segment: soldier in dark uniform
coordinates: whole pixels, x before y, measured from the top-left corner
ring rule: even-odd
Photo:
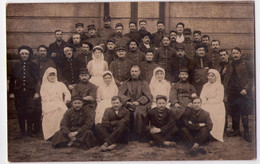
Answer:
[[[63,59],[63,48],[66,43],[62,38],[63,31],[59,30],[57,30],[55,32],[55,36],[56,40],[55,42],[50,44],[49,47],[50,55],[51,59],[55,62],[56,66],[59,66],[61,59],[62,57]]]
[[[156,32],[152,34],[152,39],[153,37],[152,43],[155,48],[156,49],[158,49],[161,45],[162,47],[162,45],[161,41],[163,36],[166,35],[165,29],[165,25],[163,21],[158,21],[157,24],[157,32]]]
[[[68,88],[71,91],[76,84],[79,78],[79,70],[81,65],[80,61],[79,61],[73,57],[73,53],[75,52],[75,48],[71,44],[67,43],[64,47],[64,50],[65,58],[62,59],[60,68],[59,68],[61,72],[61,80]]]
[[[101,40],[100,36],[98,36],[95,25],[93,24],[89,25],[88,26],[88,37],[87,41],[91,43],[93,46],[102,45],[104,47],[102,39]]]
[[[117,146],[117,143],[128,143],[129,122],[130,116],[129,110],[128,110],[122,106],[123,104],[122,99],[118,96],[114,96],[111,100],[112,107],[105,110],[102,120],[102,123],[98,123],[95,127],[96,133],[97,133],[97,137],[104,143],[101,147],[101,151],[105,151],[112,150]]]
[[[138,31],[139,37],[137,41],[140,43],[141,42],[141,38],[140,38],[142,34],[145,34],[149,31],[146,30],[147,22],[146,20],[140,20],[139,23],[139,27],[140,29]]]
[[[126,36],[123,35],[123,31],[124,29],[122,24],[121,23],[117,23],[115,27],[116,34],[114,38],[115,40],[116,45],[118,46],[122,46],[127,47],[127,45],[130,39]]]
[[[132,21],[130,21],[129,24],[129,31],[130,29],[129,33],[126,33],[125,36],[127,36],[130,40],[134,40],[133,39],[139,42],[140,36],[140,35],[137,31],[137,23]]]
[[[72,44],[76,50],[73,55],[75,59],[77,56],[78,56],[81,50],[81,41],[82,41],[80,37],[80,34],[76,33],[72,35],[73,44]]]
[[[31,61],[31,58],[33,54],[33,52],[31,48],[27,46],[22,46],[18,48],[18,53],[20,57],[20,59],[13,67],[10,79],[9,88],[9,94],[10,98],[14,98],[15,100],[15,106],[17,113],[19,126],[20,128],[20,133],[16,138],[18,139],[23,138],[27,136],[32,136],[32,127],[34,114],[35,110],[34,105],[34,99],[36,95],[36,87],[38,79],[38,69],[35,63]],[[26,134],[25,122],[27,119],[27,132]]]
[[[223,85],[225,75],[227,71],[227,66],[232,62],[230,58],[229,57],[228,51],[225,49],[220,49],[219,51],[219,55],[221,60],[219,64],[217,65],[216,66],[216,70],[218,70],[220,74],[221,78],[221,81]],[[229,111],[229,106],[228,102],[224,102],[226,111],[226,116],[225,127],[225,131],[228,127],[228,116],[230,112]]]
[[[145,52],[146,52],[146,50],[151,48],[154,49],[154,46],[152,44],[152,40],[153,40],[152,36],[150,32],[146,32],[148,33],[141,34],[141,41],[139,46],[140,50],[140,51]]]
[[[128,43],[128,48],[129,50],[127,54],[127,58],[131,60],[131,61],[137,65],[140,65],[141,62],[144,61],[144,53],[138,49],[138,42],[135,40],[130,40]]]
[[[211,119],[209,113],[202,109],[201,110],[202,100],[198,97],[192,99],[192,108],[189,108],[185,111],[183,115],[183,119],[185,127],[184,126],[181,130],[183,137],[184,140],[186,144],[190,149],[189,153],[192,155],[196,155],[198,153],[206,154],[206,151],[202,145],[208,142],[210,137],[210,131],[212,130],[213,124]]]
[[[176,55],[175,49],[169,46],[170,40],[171,39],[167,36],[164,36],[162,41],[163,45],[163,46],[158,49],[155,54],[155,62],[161,67],[165,69],[165,77],[167,81],[173,82],[174,80],[172,74],[172,68],[171,64],[174,59]]]
[[[170,39],[170,45],[169,46],[173,48],[175,48],[176,44],[177,44],[176,40],[177,36],[177,32],[173,30],[172,29],[169,33]]]
[[[194,30],[193,33],[193,43],[196,45],[201,44],[201,31],[198,30]]]
[[[85,108],[83,108],[83,101],[81,97],[73,97],[71,102],[72,106],[71,108],[66,111],[61,122],[60,126],[60,130],[53,135],[52,140],[52,146],[55,148],[64,147],[79,146],[83,149],[85,150],[94,147],[96,139],[92,132],[93,127],[94,125],[94,121],[95,113],[92,111],[90,111]]]
[[[201,38],[201,44],[205,46],[206,46],[206,48],[208,49],[208,53],[210,50],[210,44],[211,46],[210,41],[210,36],[208,35],[203,35]]]
[[[184,68],[188,68],[191,61],[186,57],[186,51],[185,47],[183,43],[178,43],[175,48],[176,52],[176,56],[172,62],[171,67],[172,65],[172,75],[174,79],[174,82],[178,82],[179,80],[179,73],[180,69]]]
[[[145,53],[145,61],[141,62],[140,66],[141,72],[141,77],[149,83],[150,83],[151,79],[153,75],[153,72],[156,67],[160,67],[159,66],[158,64],[154,62],[154,50],[152,49],[147,49],[147,51]]]
[[[148,111],[146,116],[147,122],[146,128],[145,130],[151,140],[149,142],[150,145],[161,145],[171,147],[176,147],[176,143],[173,141],[174,137],[178,130],[177,126],[176,125],[175,117],[172,111],[166,107],[167,101],[167,100],[166,96],[161,95],[157,95],[156,100],[157,107],[153,108]]]
[[[76,33],[80,34],[80,37],[81,41],[88,39],[87,35],[85,35],[84,30],[84,24],[82,23],[77,23],[75,24],[76,32]],[[73,41],[72,36],[67,42],[71,44],[73,44]]]
[[[175,118],[177,122],[177,125],[180,129],[184,125],[182,120],[182,116],[185,111],[188,105],[189,108],[190,107],[193,105],[191,103],[192,97],[196,97],[197,96],[195,87],[189,83],[188,78],[189,78],[188,69],[186,68],[181,68],[179,71],[179,78],[180,80],[176,83],[172,85],[170,92],[170,96],[171,110],[173,111]]]
[[[185,47],[185,51],[186,55],[185,55],[188,59],[192,61],[194,59],[195,51],[195,45],[192,41],[191,39],[191,35],[192,33],[190,28],[184,28],[184,33],[183,31],[184,37],[184,41],[183,43]]]
[[[107,61],[108,65],[109,66],[111,62],[117,59],[118,57],[116,53],[116,46],[115,42],[116,43],[114,39],[108,39],[107,41],[106,48],[107,46],[107,50],[104,54],[104,60]]]
[[[221,60],[219,55],[220,45],[220,41],[218,40],[212,40],[211,43],[211,47],[210,51],[211,50],[207,55],[207,56],[212,63],[214,69],[216,69],[217,65],[219,65],[219,64]]]
[[[221,61],[220,62],[217,66],[216,64],[216,70],[218,70],[220,74],[221,78],[221,82],[223,83],[224,81],[224,77],[227,71],[227,67],[228,65],[231,61],[231,59],[229,57],[228,51],[225,49],[220,49],[219,52],[219,56]]]
[[[106,43],[107,40],[115,36],[116,34],[115,30],[111,27],[111,17],[109,16],[104,16],[103,20],[104,24],[104,27],[103,28],[98,31],[100,32],[98,32],[100,37],[101,37],[103,43]]]
[[[74,97],[81,97],[83,101],[84,104],[83,107],[88,109],[89,110],[94,112],[96,108],[97,104],[96,100],[97,88],[93,83],[89,82],[90,75],[87,69],[88,68],[80,68],[79,77],[80,78],[80,82],[76,84],[74,88],[73,87],[71,96]]]
[[[240,130],[240,118],[241,116],[244,130],[244,138],[247,142],[251,142],[251,136],[249,135],[248,116],[250,112],[249,108],[248,107],[249,98],[251,93],[250,92],[252,88],[252,71],[250,68],[249,63],[248,63],[241,58],[241,52],[240,48],[236,47],[231,50],[232,54],[232,58],[234,60],[227,66],[227,70],[224,78],[225,100],[225,101],[229,103],[230,110],[230,114],[232,118],[232,129],[235,130],[228,135],[229,136],[236,136],[241,135]]]
[[[81,62],[80,67],[80,68],[84,67],[87,68],[87,66],[88,62],[92,60],[92,52],[91,54],[93,47],[93,45],[89,42],[85,40],[86,41],[83,41],[80,43],[81,47],[80,51],[79,51],[77,56],[76,59],[77,60]]]
[[[210,68],[212,68],[212,64],[205,55],[206,55],[207,49],[204,45],[198,45],[195,47],[196,53],[196,55],[194,59],[190,64],[189,67],[191,78],[191,83],[196,89],[198,96],[199,96],[203,86],[208,80],[207,77],[207,73]]]
[[[125,81],[130,78],[130,70],[133,64],[132,61],[126,58],[126,48],[124,47],[117,47],[116,52],[116,53],[118,57],[115,61],[112,61],[109,67],[109,69],[113,74],[115,81],[117,85],[118,86],[122,85],[124,81]]]

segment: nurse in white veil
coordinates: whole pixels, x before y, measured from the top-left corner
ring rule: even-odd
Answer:
[[[67,109],[66,103],[68,103],[71,99],[71,95],[69,91],[65,85],[57,80],[57,70],[51,67],[49,67],[45,72],[42,81],[41,90],[40,88],[40,93],[42,101],[42,126],[44,138],[46,140],[50,139],[54,134],[56,132],[60,130],[60,123],[63,117],[63,116]]]
[[[203,87],[200,97],[202,100],[202,106],[201,108],[210,113],[210,116],[213,123],[213,128],[211,132],[210,132],[213,137],[217,140],[223,142],[223,138],[225,122],[225,108],[223,100],[224,98],[224,88],[221,82],[221,80],[220,75],[218,71],[214,69],[210,69],[208,72],[208,81]]]

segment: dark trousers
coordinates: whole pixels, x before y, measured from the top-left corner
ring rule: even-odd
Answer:
[[[75,143],[78,143],[81,147],[89,149],[95,146],[95,143],[96,139],[91,130],[88,130],[81,132],[76,135],[76,139]],[[67,145],[70,141],[70,139],[67,134],[63,133],[60,129],[60,131],[56,132],[52,138],[52,146],[55,148],[64,147],[68,146]]]
[[[102,123],[100,123],[95,126],[95,130],[97,135],[97,138],[103,142],[108,142],[109,144],[120,143],[127,143],[128,141],[128,131],[129,131],[128,127],[124,124],[119,124],[113,129],[105,127]]]
[[[42,111],[41,100],[40,98],[37,100],[35,100],[35,108],[34,117],[33,124],[33,128],[35,132],[39,132],[41,129],[41,125],[42,125],[41,121]]]
[[[232,118],[232,129],[234,129],[234,131],[239,131],[240,127],[240,116],[242,119],[242,121],[245,134],[246,132],[247,134],[249,129],[248,126],[248,113],[249,115],[248,106],[248,99],[246,97],[242,96],[239,96],[235,99],[233,99],[229,101],[230,113],[230,114]]]
[[[25,122],[27,119],[27,132],[30,133],[32,129],[33,119],[34,119],[34,115],[33,115],[35,111],[34,104],[34,99],[33,101],[34,93],[26,92],[24,93],[16,93],[15,96],[15,107],[17,112],[19,127],[21,132],[23,133],[26,131],[25,126]]]
[[[198,143],[200,145],[204,144],[209,141],[210,134],[207,128],[208,127],[202,127],[198,130],[194,131],[195,130],[191,130],[185,127],[184,126],[181,130],[181,131],[183,138],[183,139],[188,147],[192,147],[194,143]]]
[[[151,126],[147,126],[145,131],[147,136],[157,144],[160,145],[162,145],[164,141],[173,141],[174,138],[178,130],[179,129],[175,126],[165,133],[161,133],[160,131],[160,133],[152,134],[150,131],[151,127],[152,128]]]

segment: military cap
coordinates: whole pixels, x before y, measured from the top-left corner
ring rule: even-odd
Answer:
[[[150,40],[152,40],[152,36],[150,32],[146,32],[148,33],[141,34],[141,38],[144,38],[145,36],[149,36]]]
[[[193,33],[194,36],[195,33],[199,33],[197,34],[201,35],[201,31],[197,30],[196,29]]]
[[[102,54],[104,52],[103,48],[100,46],[95,46],[92,51],[93,51],[93,52],[97,49],[102,51]]]
[[[84,67],[82,68],[80,68],[79,73],[82,74],[89,74],[88,69]]]
[[[185,48],[184,44],[180,43],[176,44],[175,50],[176,48],[176,50],[181,49],[185,50]]]
[[[68,43],[66,43],[63,48],[68,47],[73,49],[73,53],[74,51],[75,53],[76,49],[72,44]]]
[[[189,28],[184,28],[183,33],[186,34],[192,34],[191,29]]]
[[[160,99],[165,99],[163,100],[167,101],[167,97],[164,95],[157,95],[156,97],[156,101]]]
[[[187,72],[188,74],[189,71],[187,67],[182,67],[179,69],[179,73],[183,72]]]
[[[107,40],[107,44],[108,42],[112,42],[115,43],[116,42],[115,39],[111,38]]]
[[[111,21],[111,17],[109,16],[104,16],[103,19],[104,23],[105,22]]]
[[[121,23],[117,23],[115,26],[115,28],[119,27],[119,26],[123,27],[123,24]]]
[[[84,27],[84,24],[82,23],[76,23],[75,26],[76,28],[80,26]]]
[[[94,24],[89,25],[87,26],[89,31],[91,29],[96,29]]]
[[[91,51],[93,49],[93,45],[89,42],[85,40],[81,42],[81,46],[83,44],[87,44],[89,47]]]
[[[80,100],[83,101],[82,97],[78,96],[74,96],[73,98],[72,96],[71,102],[76,100]]]
[[[116,49],[116,51],[121,50],[125,50],[126,52],[126,48],[123,46],[118,46]]]

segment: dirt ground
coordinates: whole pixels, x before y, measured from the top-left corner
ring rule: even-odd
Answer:
[[[83,150],[76,147],[55,149],[51,147],[51,143],[48,141],[44,141],[42,135],[35,138],[28,137],[20,140],[13,139],[19,133],[18,123],[15,117],[15,113],[13,109],[13,104],[9,103],[8,120],[8,160],[11,162],[50,162],[59,161],[63,162],[76,161],[156,161],[179,160],[249,160],[256,159],[256,146],[255,137],[252,143],[248,143],[242,137],[228,137],[224,136],[224,142],[219,142],[217,141],[211,142],[205,146],[208,154],[198,154],[197,156],[193,157],[187,154],[187,151],[182,143],[177,142],[177,148],[150,147],[148,143],[140,143],[135,141],[131,141],[126,145],[119,145],[115,150],[108,152],[101,152],[100,147],[95,147],[88,150]],[[250,115],[250,131],[254,131],[253,126],[255,122],[255,118]],[[230,126],[230,117],[229,119],[229,128]]]

